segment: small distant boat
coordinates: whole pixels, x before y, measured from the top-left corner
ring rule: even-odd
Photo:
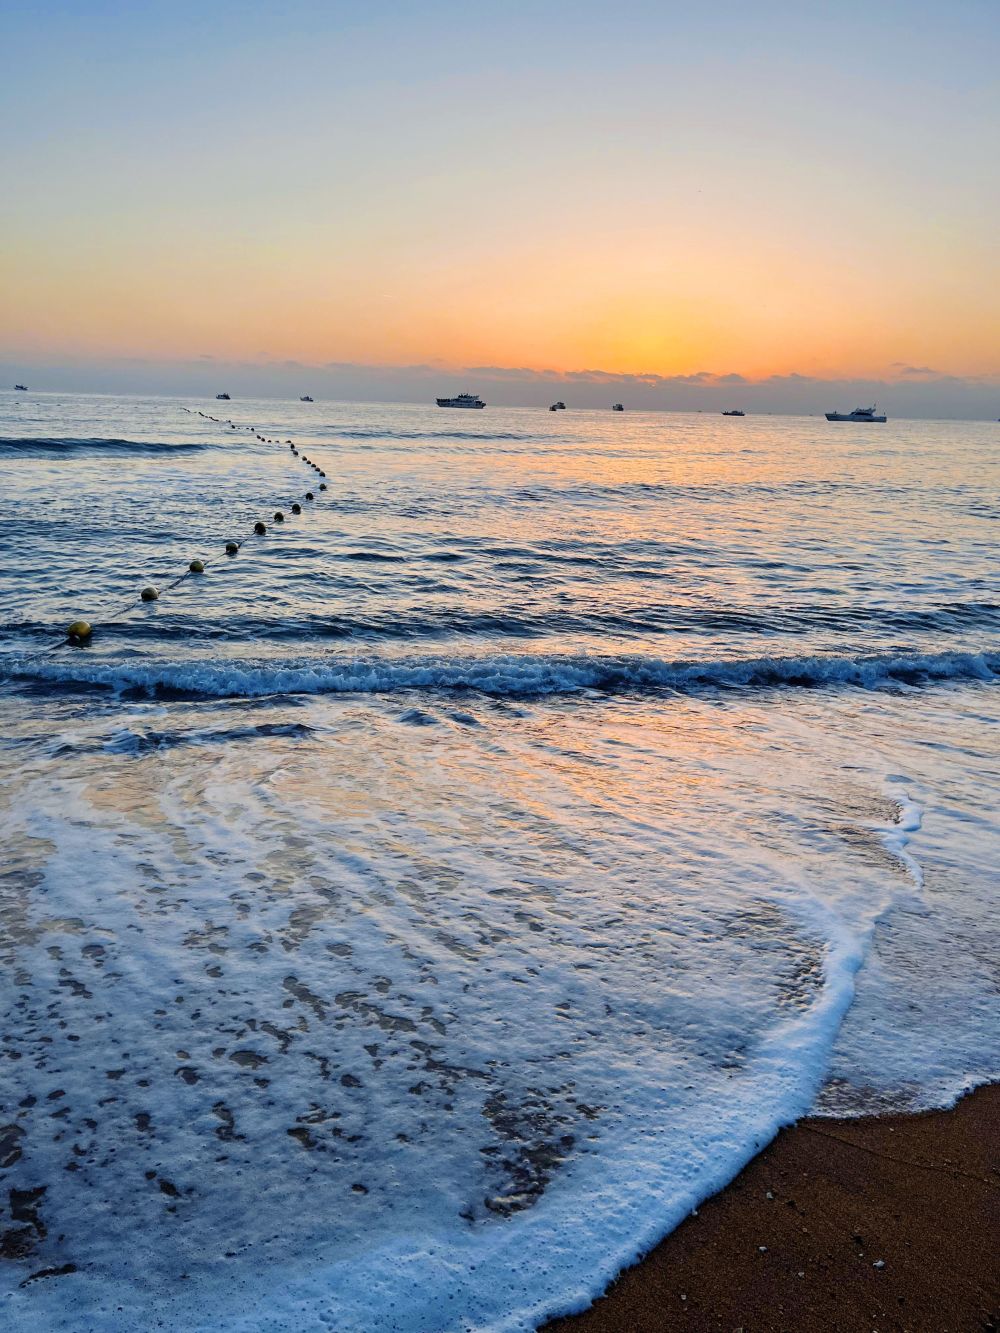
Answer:
[[[551,412],[555,412],[559,409],[556,404],[551,404],[548,410]]]
[[[562,400],[558,400],[554,405],[556,410],[566,410],[566,404]]]
[[[27,386],[20,384],[15,384],[14,388],[16,392],[17,391],[27,391]]]
[[[612,410],[616,412],[624,412],[624,407],[622,403],[619,402],[612,405]]]
[[[230,396],[227,392],[223,392],[216,395],[216,400],[223,400],[228,401],[230,400]]]
[[[453,398],[437,398],[436,402],[439,407],[475,409],[483,409],[487,404],[476,394],[462,393]]]
[[[722,411],[722,416],[735,417],[745,417],[745,412],[736,408],[731,410]]]
[[[827,420],[833,422],[865,422],[884,423],[888,420],[886,414],[877,414],[877,403],[870,407],[858,407],[848,414],[834,412],[825,414]]]
[[[311,396],[307,395],[301,396],[299,402],[311,403],[315,400]]]

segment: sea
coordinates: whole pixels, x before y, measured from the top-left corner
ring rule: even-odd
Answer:
[[[589,1303],[612,1277],[729,1180],[786,1123],[802,1115],[853,1116],[943,1107],[1000,1072],[998,725],[1000,721],[1000,425],[950,421],[831,424],[813,417],[517,409],[447,410],[421,405],[88,396],[0,393],[0,1009],[0,1325],[9,1330],[334,1330],[339,1333],[525,1330]],[[67,644],[66,626],[83,617],[91,639]]]

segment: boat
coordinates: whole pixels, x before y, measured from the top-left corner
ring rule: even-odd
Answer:
[[[624,412],[624,407],[622,403],[619,402],[612,405],[612,410],[616,412]]]
[[[745,417],[745,412],[738,409],[732,409],[721,412],[723,416],[734,417]]]
[[[27,391],[27,386],[20,384],[15,384],[14,388],[16,392],[17,391]]]
[[[548,410],[551,412],[556,412],[558,409],[556,404],[551,404]]]
[[[311,396],[307,395],[301,395],[299,402],[311,403],[315,400]]]
[[[228,401],[230,400],[230,396],[227,392],[223,392],[216,395],[216,400],[223,400]]]
[[[562,400],[558,400],[554,405],[556,410],[566,410],[566,404]]]
[[[825,414],[827,420],[833,422],[865,422],[884,423],[888,420],[886,414],[877,414],[877,403],[870,407],[857,407],[852,412],[847,414],[835,412],[829,412]]]
[[[483,409],[487,404],[476,394],[462,393],[453,398],[437,398],[436,402],[439,407],[476,409]]]

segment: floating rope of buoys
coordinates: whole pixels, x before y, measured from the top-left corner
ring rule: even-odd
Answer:
[[[40,652],[51,652],[65,645],[82,646],[89,644],[93,635],[93,625],[88,621],[80,617],[67,627],[65,639]],[[166,585],[164,591],[170,591],[192,574],[199,575],[206,573],[207,563],[199,558],[193,558],[184,573]],[[182,405],[180,410],[220,425],[228,425],[233,431],[240,428],[230,419],[222,420],[199,410],[195,411]],[[152,585],[147,585],[140,591],[138,602],[150,604],[160,599],[161,593]],[[286,440],[294,456],[298,457],[322,477],[327,474],[315,463],[296,448],[294,441]],[[280,445],[280,440],[261,435],[252,424],[242,428],[255,435],[257,441]],[[223,546],[228,557],[239,553],[242,543],[229,539]],[[133,600],[107,620],[117,620],[134,609],[137,603]],[[256,521],[253,528],[254,535],[267,535],[267,525],[262,521]],[[290,505],[291,513],[297,515],[303,513],[301,504],[295,502]],[[285,522],[285,513],[278,509],[274,514],[274,523]],[[304,499],[312,502],[315,498],[313,491],[306,491]],[[327,490],[326,482],[321,482],[318,489]]]

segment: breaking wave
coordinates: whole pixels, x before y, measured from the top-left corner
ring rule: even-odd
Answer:
[[[496,698],[568,695],[586,691],[619,694],[755,689],[917,686],[959,680],[995,683],[1000,677],[999,649],[973,653],[895,654],[849,657],[830,656],[766,657],[712,661],[670,661],[650,656],[542,655],[440,656],[400,659],[373,656],[306,658],[278,660],[94,661],[77,654],[72,660],[12,659],[0,669],[0,678],[216,698],[239,698],[302,693],[392,693],[414,690],[475,693]]]

